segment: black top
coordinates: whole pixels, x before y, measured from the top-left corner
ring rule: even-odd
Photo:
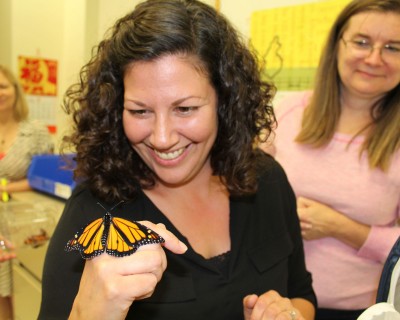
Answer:
[[[222,267],[212,259],[205,259],[191,248],[188,242],[143,192],[135,200],[118,206],[112,211],[112,215],[132,220],[147,220],[157,223],[162,223],[190,248],[184,255],[177,255],[165,250],[167,256],[168,266],[152,297],[133,303],[126,319],[199,319],[204,320],[243,319],[242,299],[249,294],[261,294],[272,289],[289,298],[300,297],[317,304],[311,284],[311,275],[305,269],[303,248],[294,194],[282,169],[273,159],[269,158],[261,171],[258,191],[256,195],[237,198],[230,197],[230,224],[231,246],[226,266]],[[66,243],[80,227],[95,219],[104,216],[104,210],[97,204],[98,200],[86,189],[77,187],[68,201],[64,211],[50,242],[44,268],[42,288],[42,303],[39,319],[67,319],[75,296],[78,289],[84,262],[78,252],[66,253],[64,249]]]

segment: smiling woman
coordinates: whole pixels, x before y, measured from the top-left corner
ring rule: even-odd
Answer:
[[[400,114],[400,2],[396,0],[356,0],[350,2],[339,15],[331,29],[321,59],[314,91],[298,93],[281,101],[277,116],[279,124],[273,146],[263,144],[265,150],[275,155],[276,159],[282,163],[297,196],[297,204],[304,242],[307,266],[312,272],[319,305],[316,319],[355,319],[368,307],[374,303],[380,275],[388,253],[400,234],[400,229],[396,222],[400,217],[400,136],[399,132]]]
[[[191,55],[166,55],[152,62],[133,64],[124,75],[125,99],[123,117],[123,126],[127,137],[134,149],[156,176],[160,183],[171,185],[181,185],[186,183],[196,176],[210,175],[211,169],[209,153],[214,143],[218,132],[217,107],[217,95],[206,74],[195,66],[200,62]]]
[[[293,194],[282,168],[273,159],[254,148],[254,143],[262,131],[267,137],[274,127],[275,121],[271,103],[275,87],[261,80],[255,54],[251,52],[228,21],[211,7],[197,0],[149,0],[141,3],[130,13],[116,22],[108,37],[101,42],[91,62],[83,68],[80,83],[69,90],[66,102],[75,122],[75,129],[67,139],[77,149],[75,174],[82,182],[74,191],[51,239],[44,268],[42,305],[39,318],[104,319],[271,319],[313,320],[315,301],[310,275],[305,268],[299,222],[296,214]],[[79,256],[64,256],[61,250],[77,228],[103,216],[96,203],[101,202],[111,207],[122,200],[126,201],[112,211],[119,219],[143,221],[165,240],[165,252],[159,244],[141,245],[134,254],[119,259],[101,254],[84,263]],[[88,239],[89,243],[104,251],[99,242]],[[102,245],[109,241],[101,236]]]
[[[365,120],[367,125],[371,121],[370,108],[369,106],[380,99],[393,89],[397,87],[400,82],[400,38],[398,33],[400,29],[400,14],[389,12],[362,12],[352,17],[347,28],[343,33],[339,46],[338,59],[338,70],[340,78],[342,82],[342,94],[345,101],[350,100],[350,103],[345,103],[345,107],[351,107],[351,99],[364,98],[370,100],[365,109]],[[343,121],[344,126],[347,124]],[[385,20],[385,24],[381,23]]]
[[[24,94],[16,78],[9,69],[4,66],[0,65],[0,172],[2,199],[8,201],[10,193],[31,190],[26,175],[33,156],[38,154],[49,153],[53,151],[53,142],[45,126],[28,118],[29,111]],[[9,319],[11,316],[11,296],[12,292],[10,263],[7,261],[0,263],[0,319]]]

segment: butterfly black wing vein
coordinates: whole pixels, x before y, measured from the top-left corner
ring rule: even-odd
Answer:
[[[124,219],[117,217],[112,217],[108,211],[104,217],[93,221],[76,233],[73,239],[69,240],[65,248],[66,252],[76,250],[80,252],[81,256],[85,259],[90,259],[101,254],[105,251],[109,254],[117,257],[121,257],[133,254],[142,245],[165,242],[164,239],[155,232],[143,225],[137,222]]]

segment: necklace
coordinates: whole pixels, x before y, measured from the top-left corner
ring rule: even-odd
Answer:
[[[3,137],[0,141],[0,153],[4,153],[5,149],[5,140]]]
[[[13,122],[10,124],[6,125],[1,132],[0,137],[0,153],[5,153],[5,151],[9,148],[11,139],[13,139],[12,137],[16,134],[13,132],[15,127]]]

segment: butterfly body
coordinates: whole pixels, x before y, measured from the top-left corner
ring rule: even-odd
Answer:
[[[90,259],[105,252],[116,257],[121,257],[133,254],[142,245],[157,243],[163,243],[164,239],[153,231],[140,223],[113,216],[107,211],[104,217],[94,220],[75,234],[74,238],[68,241],[65,250],[70,251],[76,250],[80,252],[81,256],[85,259]]]

